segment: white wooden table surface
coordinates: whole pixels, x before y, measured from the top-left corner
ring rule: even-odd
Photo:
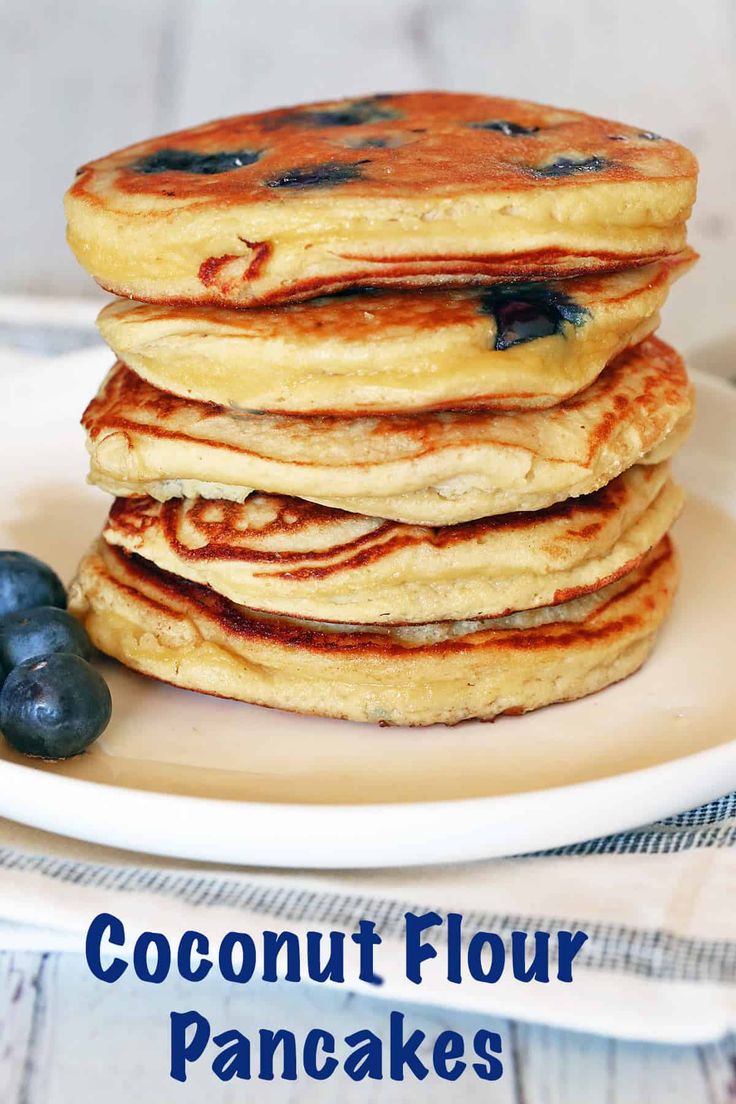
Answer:
[[[617,1041],[414,1005],[400,1005],[412,1027],[424,1030],[430,1040],[446,1027],[460,1031],[467,1038],[481,1026],[500,1032],[504,1043],[504,1077],[492,1085],[466,1073],[455,1083],[440,1082],[432,1073],[425,1081],[352,1083],[338,1072],[329,1081],[219,1082],[203,1058],[184,1086],[168,1079],[169,1012],[196,1009],[209,1018],[214,1032],[236,1027],[252,1039],[261,1027],[286,1027],[302,1038],[311,1027],[322,1026],[340,1038],[362,1027],[385,1036],[389,1008],[398,1006],[315,986],[261,983],[240,989],[210,977],[195,987],[175,979],[153,987],[124,977],[112,987],[94,980],[80,954],[1,953],[0,958],[0,1101],[4,1104],[178,1104],[226,1104],[240,1099],[279,1104],[374,1102],[488,1101],[494,1104],[733,1104],[736,1099],[736,1038],[707,1046],[669,1047]]]

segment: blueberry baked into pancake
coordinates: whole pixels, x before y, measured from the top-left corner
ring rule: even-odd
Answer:
[[[80,262],[108,291],[142,301],[245,306],[296,300],[360,285],[418,287],[579,275],[589,271],[610,271],[671,256],[684,248],[686,222],[695,194],[696,161],[686,149],[651,132],[579,113],[509,99],[441,92],[419,92],[313,104],[220,120],[135,145],[82,166],[66,200],[70,244]]]
[[[145,380],[167,392],[244,411],[304,414],[374,414],[447,409],[518,410],[553,406],[592,384],[611,359],[655,330],[671,284],[692,266],[696,254],[686,251],[671,258],[634,269],[561,280],[496,285],[492,288],[432,291],[411,295],[400,292],[359,291],[284,306],[241,310],[180,305],[152,305],[117,299],[103,309],[97,322],[103,336],[119,358]]]
[[[116,497],[102,532],[81,563],[68,603],[97,648],[140,673],[191,690],[298,712],[393,725],[427,725],[515,714],[598,691],[636,672],[650,653],[673,600],[679,570],[669,531],[684,503],[669,466],[694,417],[692,389],[681,357],[655,334],[670,287],[697,259],[684,237],[698,172],[692,153],[649,130],[516,100],[433,92],[367,96],[225,119],[133,146],[83,166],[66,198],[70,245],[93,277],[121,297],[103,309],[98,326],[118,359],[84,413],[91,482]]]

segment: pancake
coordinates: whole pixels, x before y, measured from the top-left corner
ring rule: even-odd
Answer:
[[[104,287],[121,295],[145,301],[254,305],[301,299],[354,286],[425,286],[578,275],[588,271],[610,271],[676,254],[685,246],[685,223],[695,196],[697,164],[690,151],[651,132],[575,112],[508,99],[443,92],[420,92],[320,103],[224,119],[142,142],[82,166],[65,199],[69,242],[78,259]]]
[[[670,480],[667,462],[654,466],[637,465],[594,494],[533,513],[511,515],[433,529],[353,515],[293,498],[255,493],[243,503],[176,498],[162,504],[150,498],[116,499],[103,533],[106,541],[138,555],[167,572],[209,587],[235,603],[259,610],[329,622],[373,623],[416,623],[501,616],[515,611],[563,602],[600,588],[634,568],[669,529],[681,509],[683,494]]]
[[[299,497],[356,513],[425,525],[453,524],[492,515],[540,509],[567,498],[592,492],[638,462],[657,463],[673,453],[688,428],[692,407],[691,390],[681,358],[659,339],[650,338],[618,357],[589,388],[553,409],[510,413],[429,413],[381,418],[351,418],[237,414],[220,407],[187,400],[158,391],[121,364],[116,366],[83,416],[91,458],[91,481],[118,496],[147,494],[159,500],[196,496],[243,501],[253,489]]]
[[[489,719],[503,713],[521,713],[553,702],[579,698],[636,671],[651,650],[658,629],[671,604],[678,570],[669,538],[664,538],[635,571],[595,593],[561,605],[493,620],[453,622],[430,626],[363,628],[270,617],[233,604],[207,588],[182,580],[101,542],[86,556],[70,592],[70,608],[82,621],[96,646],[135,670],[181,687],[298,712],[398,725],[452,724],[470,718]]]
[[[361,292],[284,306],[243,311],[211,307],[157,306],[119,300],[104,307],[97,324],[117,356],[153,385],[171,393],[242,410],[296,413],[385,413],[438,409],[520,409],[549,407],[589,386],[613,357],[654,330],[671,283],[692,265],[696,255],[690,250],[672,259],[617,273],[530,284],[497,285],[490,291]]]

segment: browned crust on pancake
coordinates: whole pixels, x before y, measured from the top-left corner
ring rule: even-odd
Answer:
[[[607,519],[617,513],[626,498],[626,489],[621,479],[616,479],[595,492],[576,499],[568,499],[538,511],[509,513],[449,526],[421,527],[388,520],[378,522],[371,531],[323,550],[272,550],[234,545],[235,522],[241,516],[242,504],[223,500],[199,499],[187,504],[186,520],[206,539],[206,543],[193,549],[178,539],[178,526],[184,503],[181,499],[172,499],[156,505],[160,511],[163,532],[171,550],[183,560],[195,563],[217,560],[269,565],[284,565],[284,570],[269,573],[270,577],[285,577],[304,580],[328,577],[348,569],[374,563],[402,548],[421,545],[445,548],[482,538],[494,532],[532,532],[545,522],[588,514],[598,514],[598,519],[581,529],[569,528],[564,537],[589,541],[604,527]],[[276,512],[274,519],[248,534],[250,540],[260,541],[281,533],[295,536],[306,529],[322,528],[351,516],[346,511],[286,496],[257,493],[249,497],[251,504],[264,499]],[[157,521],[146,514],[153,501],[146,496],[115,499],[110,511],[109,523],[115,530],[135,536]],[[338,553],[342,558],[337,562],[327,562],[320,566],[293,566],[305,561],[332,561]],[[207,522],[205,516],[215,505],[221,513],[221,520]]]
[[[103,534],[108,542],[137,552],[149,529],[165,541],[172,555],[187,564],[241,563],[253,566],[253,578],[309,583],[357,572],[409,548],[442,549],[460,545],[469,546],[493,534],[513,532],[549,551],[558,546],[590,543],[625,507],[630,494],[630,473],[625,473],[595,492],[536,511],[512,513],[449,526],[419,526],[353,515],[342,510],[283,495],[255,492],[242,504],[226,500],[194,499],[171,499],[162,503],[145,496],[115,499]],[[600,589],[633,570],[647,554],[647,547],[614,570],[592,582],[558,589],[545,604],[554,606]],[[636,469],[638,480],[655,489],[662,488],[661,465]],[[353,520],[369,528],[341,540],[340,525]],[[274,604],[268,609],[249,599],[248,607],[256,611],[289,614],[289,609]],[[279,548],[261,547],[279,536],[287,538]],[[517,606],[494,610],[494,616],[503,616],[516,611]],[[321,614],[320,621],[338,623],[344,619]],[[184,525],[194,546],[178,537]],[[416,622],[393,617],[390,624],[402,625]],[[360,621],[364,624],[387,624],[386,619]],[[546,530],[546,536],[542,542],[537,534]],[[447,619],[421,618],[436,623]],[[246,510],[254,521],[247,525]],[[297,542],[301,549],[289,547]]]
[[[307,280],[293,281],[284,287],[258,293],[257,305],[266,307],[297,302],[348,290],[357,286],[394,289],[483,287],[499,283],[571,278],[589,273],[611,273],[630,267],[639,267],[668,257],[664,252],[639,256],[624,253],[602,252],[577,253],[558,249],[543,249],[521,253],[474,256],[470,254],[463,258],[448,259],[429,256],[400,259],[401,263],[378,257],[364,257],[365,266],[336,276],[316,276]],[[235,254],[205,259],[199,270],[200,280],[208,290],[200,295],[184,298],[143,295],[138,291],[97,281],[104,290],[112,294],[155,305],[223,306],[232,309],[251,309],[251,300],[241,304],[234,302],[213,282],[226,263],[239,259]],[[240,281],[245,283],[265,267],[262,263],[253,271],[253,260]],[[227,281],[227,288],[232,289],[238,280]],[[383,269],[377,273],[375,266],[381,264]],[[257,243],[268,246],[270,255],[271,243]]]
[[[608,271],[653,260],[680,250],[695,188],[698,162],[678,143],[613,121],[523,101],[437,91],[368,96],[222,119],[139,143],[83,165],[68,193],[71,240],[80,260],[114,293],[148,300],[243,306],[284,303],[362,284],[399,287],[448,286]],[[140,280],[131,268],[94,264],[78,218],[83,210],[89,220],[128,219],[140,238],[147,226],[166,224],[176,241],[175,221],[182,215],[204,226],[210,214],[228,215],[235,230],[232,237],[197,231],[191,269],[172,278],[169,297],[162,279]],[[513,236],[495,245],[491,233],[479,242],[469,214],[465,233],[457,232],[450,247],[419,231],[404,255],[391,225],[407,210],[428,218],[434,201],[446,204],[446,220],[453,221],[455,200],[505,214],[505,203],[520,203],[531,236],[518,235],[521,252],[513,252]],[[605,220],[618,234],[597,226],[588,250],[579,225],[569,237],[570,250],[561,247],[557,227],[575,224],[574,206],[581,191],[611,189],[612,208]],[[289,224],[301,249],[324,248],[321,263],[276,268],[268,259],[285,253],[283,232]],[[542,231],[527,199],[531,196],[565,197],[565,215],[555,208],[549,232]],[[357,231],[353,250],[345,237],[346,218],[321,218],[334,206],[345,210],[358,226],[370,226],[368,240]],[[236,241],[241,217],[243,233],[257,237],[251,257],[241,256]],[[371,244],[376,226],[383,226],[374,256]],[[380,109],[354,117],[356,104]],[[642,188],[650,189],[651,200],[635,201]],[[203,155],[215,160],[208,168],[195,161]],[[329,117],[335,110],[349,117],[335,123]],[[596,203],[591,204],[589,220],[596,223]],[[166,165],[165,151],[179,152]],[[285,211],[299,212],[292,225]],[[634,220],[626,212],[632,204],[637,208]]]
[[[271,243],[266,241],[257,242],[241,238],[244,243],[253,250],[253,256],[242,278],[243,282],[256,278],[265,267],[273,250]],[[230,262],[240,258],[234,254],[226,254],[219,257],[211,257],[202,262],[199,269],[198,276],[202,284],[207,287],[215,285],[222,269],[226,267]]]
[[[558,409],[576,410],[584,406],[593,394],[609,392],[629,370],[632,361],[645,363],[646,380],[642,393],[634,399],[625,394],[614,394],[611,409],[602,413],[594,427],[588,431],[587,464],[635,404],[646,414],[668,406],[680,408],[690,388],[684,364],[676,351],[657,338],[649,338],[633,349],[627,350],[614,360],[591,387],[565,401]],[[91,402],[83,415],[82,423],[92,440],[113,429],[127,436],[141,433],[147,436],[179,440],[197,440],[192,432],[179,431],[164,424],[165,419],[179,410],[194,411],[201,422],[228,412],[215,404],[181,398],[158,390],[138,377],[119,361],[115,371],[102,390]],[[457,447],[458,443],[445,428],[447,424],[442,415],[408,414],[390,420],[367,418],[372,436],[398,433],[408,433],[416,444],[410,458],[415,459],[444,447]],[[495,417],[504,418],[506,414],[463,413],[448,417],[462,419],[463,447],[470,447],[477,442],[492,440],[487,430]],[[335,424],[344,421],[344,417],[315,417],[303,419],[293,415],[266,415],[282,422],[306,422],[317,443],[321,434],[328,434]],[[208,447],[248,455],[262,455],[254,450],[228,442],[207,440]],[[130,413],[143,408],[155,416],[153,424],[137,422]],[[292,459],[288,462],[295,467],[323,466],[324,456],[317,461]],[[381,462],[350,460],[350,467],[379,467]],[[243,414],[239,418],[260,416]]]
[[[398,116],[344,126],[314,125],[305,113],[350,105],[350,101],[332,101],[221,119],[134,145],[82,166],[71,193],[96,201],[88,183],[99,172],[114,171],[116,188],[127,194],[189,200],[206,206],[283,201],[282,191],[264,186],[264,181],[295,167],[310,168],[328,162],[362,166],[359,178],[340,183],[333,191],[339,196],[341,187],[360,197],[409,196],[428,189],[434,194],[459,195],[468,191],[549,189],[590,184],[587,173],[561,177],[536,175],[531,170],[562,154],[603,157],[606,166],[594,174],[595,181],[669,180],[695,175],[695,157],[682,147],[666,139],[646,140],[637,128],[580,113],[522,101],[472,94],[431,91],[363,97]],[[140,158],[167,148],[185,149],[200,153],[243,149],[260,150],[260,159],[237,169],[208,176],[172,171],[144,174],[133,168]],[[534,134],[509,136],[477,125],[496,118],[538,128]],[[351,148],[344,139],[379,137],[386,134],[412,138],[384,148]]]
[[[177,616],[175,604],[183,602],[196,610],[197,616],[209,619],[223,631],[239,638],[335,655],[349,653],[389,659],[425,652],[434,656],[469,651],[491,642],[494,649],[532,650],[537,648],[567,650],[629,631],[633,633],[643,620],[643,614],[631,613],[610,617],[616,605],[645,587],[660,567],[673,558],[674,552],[670,538],[666,536],[631,575],[628,585],[623,585],[583,622],[556,622],[528,629],[483,629],[465,636],[424,645],[403,644],[385,635],[370,632],[326,632],[294,620],[264,618],[237,606],[209,588],[165,572],[139,557],[110,546],[105,550],[129,579],[125,582],[115,576],[115,584],[129,593],[133,599],[170,616]],[[651,612],[656,604],[651,594],[642,599],[644,607]],[[158,601],[138,587],[156,590],[162,596]]]
[[[191,548],[179,541],[177,534],[178,516],[183,500],[172,499],[160,504],[163,530],[170,547],[180,558],[193,562],[206,562],[215,559],[270,564],[299,562],[305,559],[328,559],[347,549],[359,550],[366,544],[380,539],[401,528],[399,523],[384,521],[370,532],[327,550],[306,552],[278,551],[239,547],[227,542],[227,534],[233,532],[233,522],[241,508],[241,504],[224,500],[197,499],[190,507],[189,522],[214,537],[201,547]],[[265,498],[277,507],[278,513],[275,519],[259,528],[258,536],[262,538],[281,533],[293,535],[309,527],[324,525],[349,516],[345,511],[286,496],[254,494],[249,499]],[[135,535],[156,521],[145,514],[152,500],[144,496],[116,499],[111,508],[109,522],[118,531]],[[367,563],[377,559],[389,548],[394,549],[414,543],[419,539],[397,533],[390,543],[382,539],[379,547],[369,549]],[[279,573],[292,578],[324,577],[339,569],[341,565],[329,565],[323,568],[288,569]],[[202,517],[215,503],[225,516],[222,522],[208,524]],[[296,520],[290,522],[283,520],[291,512]],[[349,563],[357,559],[351,555]]]
[[[441,334],[459,335],[470,345],[494,346],[497,322],[483,310],[483,290],[474,288],[446,289],[424,288],[410,295],[398,290],[357,289],[348,297],[336,296],[298,303],[235,309],[187,304],[111,304],[100,316],[99,325],[106,334],[105,324],[140,327],[162,322],[175,338],[191,329],[204,342],[210,329],[241,345],[247,354],[253,341],[283,340],[289,345],[291,357],[298,358],[301,342],[310,351],[326,337],[336,342],[339,353],[364,348],[385,335],[404,341]],[[641,298],[664,293],[668,284],[697,262],[698,255],[692,248],[641,269],[641,275],[633,276],[630,265],[625,279],[605,272],[549,282],[550,289],[572,297],[576,303],[596,319],[598,310],[615,310]],[[513,389],[411,404],[412,413],[508,411],[546,408],[562,401],[559,392],[520,390],[518,384]],[[267,402],[231,404],[233,409],[308,417],[392,417],[407,413],[406,405],[347,407],[344,402],[339,406],[321,406],[302,411],[297,403],[292,409],[281,401],[276,409]],[[378,359],[390,357],[382,340],[376,354]],[[652,312],[650,329],[654,329],[658,320]],[[125,341],[120,355],[125,359]]]
[[[354,288],[349,296],[325,298],[320,302],[309,301],[290,304],[285,307],[255,306],[244,309],[233,304],[224,309],[185,302],[152,303],[145,306],[151,321],[165,321],[172,318],[181,310],[180,319],[190,318],[205,326],[224,323],[241,329],[244,340],[267,337],[285,327],[290,337],[308,341],[322,338],[326,331],[345,342],[362,341],[373,333],[374,325],[366,326],[365,311],[374,314],[382,326],[391,328],[404,326],[411,333],[439,332],[455,326],[463,327],[478,321],[479,293],[472,288],[439,289],[428,287],[408,296],[400,291]],[[635,284],[627,290],[612,283],[611,274],[597,272],[550,282],[552,290],[563,292],[591,309],[597,302],[621,304],[642,294],[642,285]],[[645,286],[649,291],[666,285],[679,271],[688,270],[699,258],[699,253],[688,247],[677,254],[659,259]],[[628,269],[641,267],[629,264]]]
[[[380,560],[387,549],[393,552],[414,543],[408,535],[404,540],[400,537],[377,544],[368,544],[376,534],[370,533],[349,543],[354,549],[364,543],[368,545],[351,555],[349,559],[319,567],[288,568],[281,572],[270,572],[267,577],[304,581],[329,577],[333,574],[363,567]],[[640,565],[651,549],[647,549],[605,576],[592,583],[557,589],[547,605],[554,606],[595,592],[625,576]],[[303,559],[305,555],[297,553],[259,553],[256,549],[248,556],[238,555],[238,550],[227,548],[219,558],[253,562],[273,562]],[[205,560],[212,557],[199,557],[195,554],[200,551],[212,551],[212,546],[202,549],[189,549],[169,534],[167,525],[166,537],[174,553],[189,561]],[[390,622],[365,620],[362,625],[416,626],[416,622],[393,617]],[[250,604],[248,608],[253,612],[274,615],[275,611],[256,604]],[[495,617],[503,617],[519,611],[514,605],[494,612]],[[334,550],[309,553],[311,560],[334,555]],[[148,499],[116,499],[116,504],[140,504]],[[327,624],[341,624],[337,618],[324,615],[320,619]],[[436,624],[446,623],[448,619],[439,619],[423,623]],[[136,553],[124,553],[139,558]],[[290,616],[285,610],[280,615]],[[568,536],[580,536],[583,534],[568,534]],[[387,521],[387,527],[395,524]],[[169,506],[174,499],[163,505]],[[600,524],[589,528],[598,529]]]

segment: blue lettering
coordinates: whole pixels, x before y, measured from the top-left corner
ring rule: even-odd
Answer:
[[[438,1035],[433,1048],[432,1056],[434,1069],[438,1076],[445,1080],[454,1081],[460,1077],[466,1068],[467,1063],[461,1060],[464,1054],[464,1041],[462,1035],[452,1030],[445,1030]]]
[[[227,981],[242,984],[246,983],[252,978],[256,963],[256,951],[253,939],[245,933],[229,932],[223,937],[219,950],[218,961],[221,976]],[[233,953],[236,947],[240,947],[242,954],[242,961],[239,969],[236,969],[233,959]]]
[[[503,974],[505,963],[505,947],[502,937],[496,933],[484,932],[478,932],[472,937],[468,949],[468,968],[474,980],[490,983],[496,983]],[[483,964],[483,953],[487,946],[490,952],[490,962],[486,971]]]
[[[501,1078],[503,1071],[502,1062],[495,1056],[502,1053],[502,1043],[501,1036],[497,1033],[482,1029],[474,1035],[474,1052],[483,1062],[473,1062],[473,1069],[480,1079],[488,1081],[495,1081]]]
[[[335,1037],[329,1032],[318,1029],[311,1029],[305,1039],[303,1050],[303,1064],[306,1075],[315,1080],[325,1080],[332,1076],[338,1066],[338,1061],[333,1057],[326,1057],[322,1063],[318,1063],[318,1052],[320,1048],[328,1055],[333,1055],[335,1051]]]
[[[203,1054],[210,1037],[210,1025],[206,1018],[194,1010],[183,1013],[172,1012],[170,1016],[171,1024],[171,1059],[170,1074],[171,1078],[181,1082],[186,1082],[187,1078],[186,1070],[187,1064],[197,1061]],[[186,1041],[187,1030],[193,1026],[194,1030],[190,1043]]]
[[[562,982],[571,983],[573,979],[572,974],[572,962],[588,938],[587,934],[581,930],[574,933],[566,931],[558,931],[558,962],[557,979]]]
[[[177,967],[180,975],[185,981],[196,982],[202,981],[208,974],[212,968],[212,962],[203,958],[209,953],[209,941],[203,933],[191,930],[183,933],[177,952]],[[194,952],[200,957],[200,961],[195,968],[192,961]]]
[[[167,939],[162,933],[150,932],[143,932],[137,940],[134,949],[133,963],[136,975],[141,981],[159,984],[163,982],[168,975],[171,964],[171,950]],[[155,963],[152,969],[148,966],[148,952],[151,947],[155,948]]]
[[[511,936],[512,965],[514,977],[521,982],[528,983],[534,980],[544,983],[549,982],[549,950],[550,932],[535,931],[534,938],[535,943],[533,959],[529,967],[526,966],[526,945],[528,936],[526,932],[514,931]]]
[[[296,1041],[294,1033],[284,1029],[273,1031],[263,1029],[259,1030],[260,1047],[260,1065],[259,1078],[263,1080],[274,1080],[274,1058],[279,1046],[283,1052],[281,1079],[286,1080],[296,1080],[297,1076]]]
[[[358,932],[352,934],[351,939],[360,947],[359,964],[359,979],[374,985],[383,985],[383,978],[374,971],[374,948],[382,942],[381,938],[375,931],[375,922],[368,920],[360,920],[358,926]]]
[[[213,1071],[220,1081],[229,1081],[235,1077],[246,1080],[250,1079],[250,1040],[240,1032],[234,1029],[222,1033],[214,1037],[213,1041],[221,1050],[214,1060],[212,1066]]]
[[[112,914],[102,913],[96,916],[89,925],[85,946],[85,955],[88,966],[93,975],[99,980],[112,984],[120,978],[128,967],[128,963],[116,956],[108,967],[103,967],[101,961],[101,941],[107,936],[108,941],[115,946],[123,947],[125,943],[125,931],[122,922]]]
[[[416,1079],[422,1080],[427,1076],[429,1071],[419,1058],[416,1052],[426,1037],[425,1033],[417,1029],[405,1040],[403,1030],[405,1014],[394,1010],[390,1014],[390,1076],[393,1081],[404,1081],[404,1067],[406,1066]]]
[[[345,1041],[352,1049],[345,1062],[344,1067],[346,1075],[352,1080],[358,1082],[368,1077],[374,1080],[379,1080],[383,1079],[382,1044],[381,1039],[373,1032],[368,1029],[362,1029],[346,1037]]]
[[[405,913],[405,933],[406,975],[409,980],[416,984],[421,984],[421,964],[428,959],[433,959],[437,957],[437,950],[430,945],[422,943],[421,934],[428,928],[443,924],[439,914],[434,911],[418,916],[412,913]]]

